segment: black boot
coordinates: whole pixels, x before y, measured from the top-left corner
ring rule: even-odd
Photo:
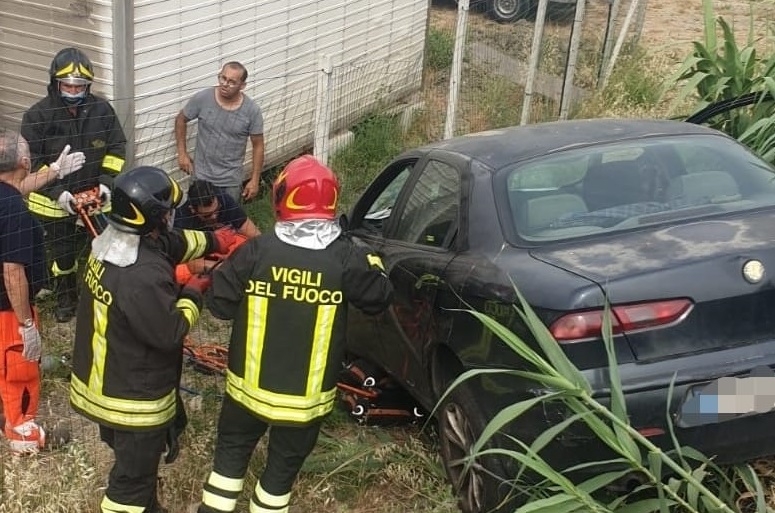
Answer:
[[[57,304],[55,312],[55,318],[58,323],[66,323],[75,315],[77,303],[76,280],[76,275],[74,273],[56,278],[56,294]]]

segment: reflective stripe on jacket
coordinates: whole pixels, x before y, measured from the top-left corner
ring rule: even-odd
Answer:
[[[289,245],[279,240],[272,231],[246,242],[214,271],[213,283],[206,296],[208,307],[216,317],[233,320],[226,391],[232,398],[260,417],[276,423],[306,424],[330,412],[334,405],[336,380],[344,355],[345,332],[348,303],[373,313],[386,308],[392,296],[392,288],[378,258],[344,238],[337,239],[324,250],[312,250]]]

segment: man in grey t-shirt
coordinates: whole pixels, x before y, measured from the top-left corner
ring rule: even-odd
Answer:
[[[263,119],[261,111],[257,104],[242,92],[246,86],[247,70],[238,62],[227,62],[218,74],[218,87],[205,89],[194,95],[175,118],[175,135],[180,169],[198,179],[210,181],[237,201],[242,198],[246,201],[253,199],[258,193],[264,158]],[[186,143],[187,123],[195,119],[199,122],[194,161],[188,153]],[[252,146],[252,159],[251,174],[243,189],[243,164],[246,152],[246,143],[249,138]]]

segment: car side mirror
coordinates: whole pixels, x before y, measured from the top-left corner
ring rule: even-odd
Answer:
[[[338,219],[339,225],[343,232],[347,232],[349,228],[349,220],[346,214],[341,214]]]

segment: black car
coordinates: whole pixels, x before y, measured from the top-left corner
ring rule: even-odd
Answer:
[[[531,20],[535,19],[538,7],[538,0],[470,0],[469,4],[471,9],[484,9],[491,18],[496,21],[506,23],[525,18]],[[576,0],[548,0],[546,15],[548,19],[560,21],[567,21],[571,20],[575,12]]]
[[[606,352],[600,334],[606,294],[612,306],[615,351],[632,426],[660,446],[670,447],[666,409],[670,382],[675,379],[670,412],[679,440],[724,463],[775,453],[774,414],[698,415],[696,392],[719,378],[772,374],[775,358],[775,170],[735,140],[713,129],[680,121],[632,120],[577,120],[524,126],[467,135],[406,152],[394,160],[373,181],[348,215],[350,233],[375,247],[382,257],[396,291],[392,308],[375,318],[351,311],[348,336],[349,353],[381,366],[429,412],[455,377],[472,368],[521,368],[524,364],[464,308],[473,308],[489,315],[531,340],[515,309],[514,283],[566,353],[588,380],[596,397],[605,403],[609,388]],[[497,495],[487,472],[509,476],[509,465],[491,461],[465,472],[454,460],[465,454],[489,420],[504,407],[544,392],[533,383],[499,375],[479,377],[456,389],[437,412],[442,457],[451,481],[461,488],[461,507],[465,512],[486,511]],[[541,454],[560,469],[582,460],[601,460],[601,447],[586,431],[570,429]],[[511,434],[527,442],[567,415],[560,407],[532,409],[509,428]]]

